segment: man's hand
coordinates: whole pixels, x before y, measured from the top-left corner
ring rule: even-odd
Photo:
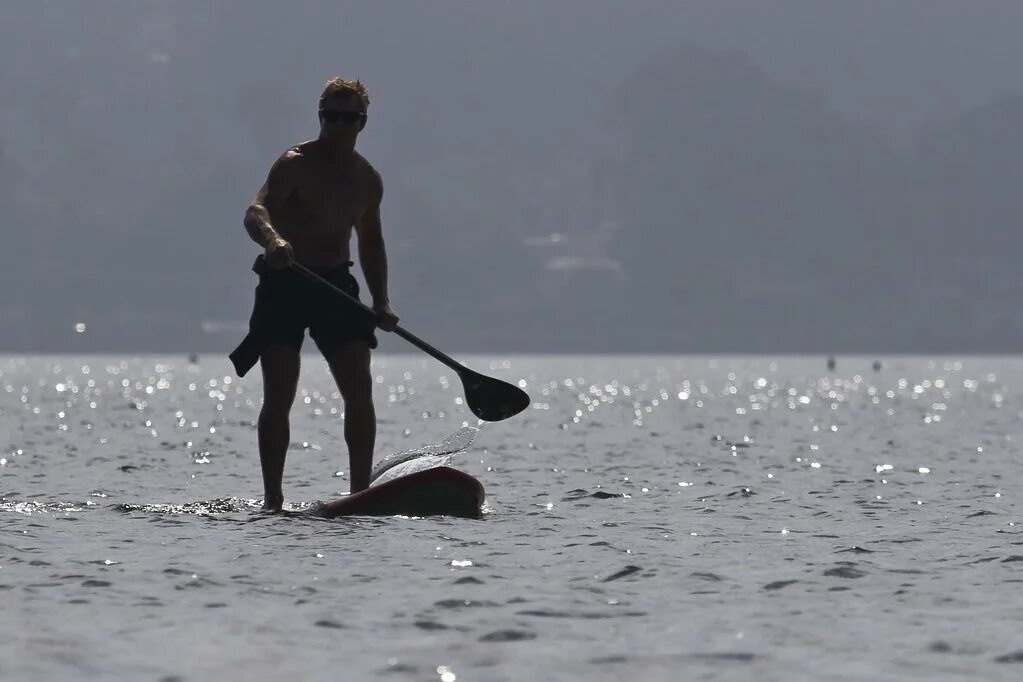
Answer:
[[[289,242],[282,238],[278,237],[271,242],[265,249],[265,258],[268,266],[273,269],[279,269],[289,267],[294,261],[294,252]]]
[[[389,304],[374,304],[373,309],[377,316],[377,326],[384,331],[390,332],[394,330],[397,325],[399,318],[391,309]]]

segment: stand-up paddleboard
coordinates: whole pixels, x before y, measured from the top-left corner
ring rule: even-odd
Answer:
[[[422,516],[441,515],[474,518],[480,517],[485,495],[483,485],[475,477],[446,465],[453,455],[469,447],[479,430],[469,427],[464,427],[439,443],[390,455],[384,458],[372,470],[369,488],[327,504],[317,510],[318,514],[331,518],[352,515],[389,515]]]
[[[399,477],[332,502],[319,509],[318,513],[329,518],[354,515],[380,515],[429,516],[440,515],[479,519],[486,492],[479,480],[464,472],[448,467],[436,467]]]

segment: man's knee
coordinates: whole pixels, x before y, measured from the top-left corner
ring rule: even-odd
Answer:
[[[363,342],[353,342],[334,353],[328,360],[330,367],[346,405],[350,403],[362,403],[371,401],[373,380],[370,368],[370,356],[368,346]]]
[[[279,399],[266,395],[264,398],[260,414],[261,418],[282,419],[288,419],[293,401],[283,399]]]
[[[368,367],[364,369],[356,368],[338,381],[340,391],[347,408],[372,406],[372,377]]]
[[[299,358],[298,351],[292,348],[275,346],[264,349],[261,359],[264,387],[264,396],[263,411],[271,414],[286,416],[292,405],[296,394],[299,370]]]

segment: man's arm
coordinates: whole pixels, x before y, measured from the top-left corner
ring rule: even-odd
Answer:
[[[296,167],[301,153],[289,148],[275,163],[271,169],[266,180],[246,210],[243,224],[251,239],[265,249],[270,249],[281,237],[271,224],[269,207],[280,206],[296,187],[297,171]]]
[[[368,209],[357,220],[355,227],[358,238],[358,249],[360,262],[365,276],[374,307],[384,307],[390,305],[387,290],[387,261],[380,216],[380,209],[383,191],[382,182],[378,173],[371,171],[372,178],[371,187],[371,198]]]

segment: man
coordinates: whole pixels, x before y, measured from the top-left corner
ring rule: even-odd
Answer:
[[[290,439],[289,415],[298,382],[300,350],[306,328],[327,362],[345,403],[344,437],[349,451],[351,493],[368,487],[376,430],[370,369],[370,349],[376,347],[375,326],[391,332],[399,321],[388,302],[386,255],[380,220],[382,181],[375,169],[354,149],[357,136],[366,123],[369,98],[363,83],[336,78],[327,84],[319,100],[320,133],[317,139],[289,148],[278,158],[245,214],[244,225],[251,239],[265,249],[252,269],[260,275],[248,335],[230,357],[241,376],[259,360],[264,380],[264,400],[258,423],[258,442],[265,493],[263,509],[279,511],[283,504],[282,481],[286,452]],[[358,284],[350,272],[350,239],[353,225],[358,236],[359,257],[376,315],[375,319],[289,266],[298,262],[349,293],[358,296]]]

